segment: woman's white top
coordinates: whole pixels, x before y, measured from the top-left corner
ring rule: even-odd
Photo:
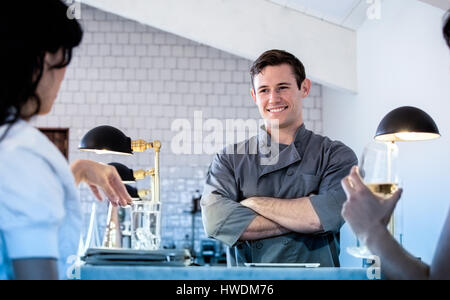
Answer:
[[[39,131],[26,122],[21,120],[14,124],[4,140],[0,141],[0,279],[13,279],[11,261],[17,259],[46,258],[58,258],[59,276],[62,279],[66,278],[66,271],[73,263],[71,255],[76,255],[81,229],[81,213],[78,190],[76,188],[74,178],[66,160],[56,147]],[[0,127],[0,138],[8,126],[4,125]]]

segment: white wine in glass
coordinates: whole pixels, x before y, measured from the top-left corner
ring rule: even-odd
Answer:
[[[376,195],[382,198],[387,199],[391,197],[397,190],[399,187],[397,183],[369,183],[365,185]],[[394,214],[392,214],[388,225],[388,229],[391,234],[391,235],[395,236],[395,221]]]

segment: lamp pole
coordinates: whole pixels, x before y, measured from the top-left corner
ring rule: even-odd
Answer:
[[[387,173],[388,171],[387,177],[388,183],[395,183],[392,178],[392,152],[394,151],[395,147],[394,141],[390,142],[387,142]],[[392,236],[395,238],[395,218],[394,216],[395,212],[393,211],[388,225],[388,229]]]
[[[157,140],[153,142],[153,148],[155,153],[154,164],[154,176],[152,176],[154,183],[154,187],[153,189],[154,193],[154,197],[153,201],[158,208],[159,212],[157,216],[157,236],[158,234],[160,240],[160,244],[159,247],[161,247],[162,241],[162,223],[161,225],[162,217],[161,219],[162,208],[160,200],[160,153],[161,145],[160,141]]]
[[[160,156],[161,142],[157,140],[156,139],[153,143],[153,148],[155,152],[155,158],[154,165],[155,163],[154,182],[154,200],[156,203],[160,203]]]

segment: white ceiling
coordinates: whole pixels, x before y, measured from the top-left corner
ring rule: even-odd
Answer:
[[[302,58],[312,80],[318,83],[352,92],[357,92],[356,55],[356,31],[317,18],[290,8],[286,8],[268,0],[125,0],[83,0],[84,3],[121,16],[200,43],[251,60],[256,59],[260,54],[268,49],[284,49]],[[254,20],[255,16],[271,16],[258,19],[258,26],[249,26]],[[342,0],[333,0],[334,5],[338,2],[345,2]]]
[[[450,0],[419,0],[421,1],[429,4],[435,6],[444,10],[446,10],[450,9]]]
[[[271,2],[303,13],[350,29],[357,30],[364,22],[367,18],[367,11],[370,5],[376,1],[373,0],[266,0]],[[423,2],[445,10],[450,9],[450,0],[419,0]],[[380,3],[381,3],[385,0],[381,0]]]
[[[366,0],[288,0],[268,0],[285,7],[290,8],[326,21],[348,28],[355,30],[359,28],[366,19],[366,12],[369,5]]]

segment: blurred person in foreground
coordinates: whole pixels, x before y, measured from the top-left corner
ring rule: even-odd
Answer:
[[[10,1],[2,5],[0,12],[0,110],[0,279],[63,279],[66,275],[68,257],[76,254],[81,231],[81,213],[77,187],[80,182],[88,183],[98,200],[102,200],[100,189],[104,192],[114,206],[129,204],[131,200],[114,167],[86,160],[77,160],[70,166],[56,147],[38,130],[30,125],[29,121],[37,115],[44,115],[50,112],[56,98],[72,56],[72,49],[81,43],[83,32],[78,22],[67,17],[67,6],[59,0],[42,0],[38,1]]]

